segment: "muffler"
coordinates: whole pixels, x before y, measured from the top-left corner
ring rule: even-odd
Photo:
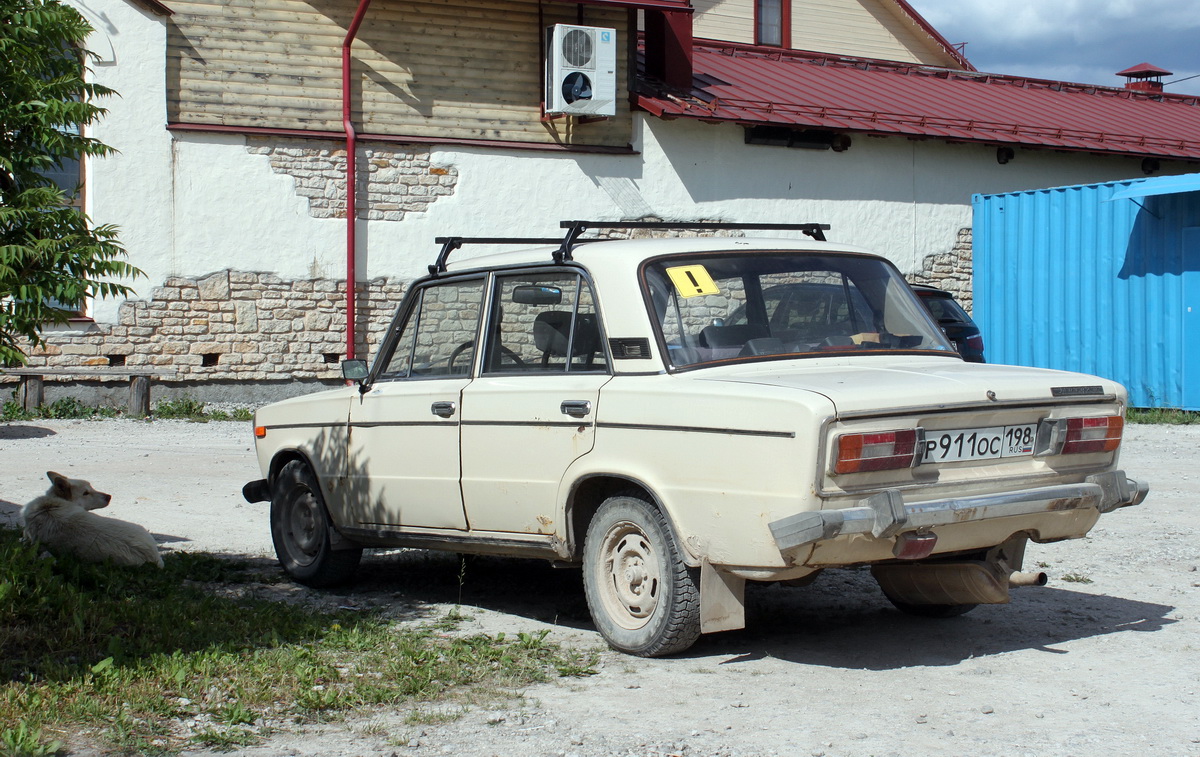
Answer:
[[[1008,583],[1010,587],[1046,586],[1048,580],[1047,574],[1043,572],[1014,572],[1009,577]]]
[[[908,604],[923,605],[1002,604],[1010,602],[1009,587],[1045,586],[1048,578],[1044,572],[1010,572],[1003,563],[984,561],[963,561],[959,562],[943,562],[875,565],[871,572],[888,598]]]

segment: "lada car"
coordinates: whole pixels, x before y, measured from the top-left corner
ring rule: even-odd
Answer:
[[[1083,537],[1104,513],[1142,501],[1148,488],[1117,468],[1127,394],[1119,384],[1090,375],[964,362],[897,270],[884,256],[825,240],[820,224],[784,227],[794,238],[715,237],[585,241],[589,228],[649,225],[566,222],[563,240],[444,239],[436,264],[408,290],[373,361],[343,364],[350,385],[265,406],[254,416],[257,453],[263,477],[245,486],[247,500],[270,500],[270,524],[279,561],[296,581],[322,587],[350,580],[365,547],[406,547],[538,558],[582,568],[584,589],[595,626],[613,648],[639,656],[665,655],[688,648],[700,634],[743,627],[746,581],[803,583],[829,567],[868,566],[888,599],[902,611],[929,616],[957,615],[981,603],[1004,603],[1021,573],[1025,545]],[[456,248],[483,250],[476,242],[520,247],[472,257]],[[780,292],[790,303],[780,315]]]

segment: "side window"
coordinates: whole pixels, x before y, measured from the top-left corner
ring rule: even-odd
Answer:
[[[475,342],[481,313],[484,286],[482,279],[433,284],[420,290],[419,298],[399,334],[382,376],[383,379],[438,377],[469,374],[475,354]]]
[[[576,273],[542,273],[498,277],[495,304],[485,369],[488,373],[527,372],[594,372],[607,370],[607,358],[603,347],[595,304],[589,285]]]

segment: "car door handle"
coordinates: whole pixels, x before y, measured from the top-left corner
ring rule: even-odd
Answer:
[[[564,414],[572,417],[581,418],[590,414],[591,410],[591,402],[587,400],[575,400],[573,401],[563,401],[560,406],[560,410]]]
[[[433,414],[443,418],[448,418],[454,415],[456,411],[456,404],[452,401],[440,401],[432,404],[431,411]]]

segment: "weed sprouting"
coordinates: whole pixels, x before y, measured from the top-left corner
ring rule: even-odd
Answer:
[[[1171,408],[1128,408],[1126,415],[1127,422],[1134,424],[1181,425],[1189,425],[1200,423],[1200,413]]]
[[[179,399],[163,401],[157,404],[152,411],[152,415],[157,418],[172,419],[207,420],[204,411],[204,403],[192,398],[184,397]]]

